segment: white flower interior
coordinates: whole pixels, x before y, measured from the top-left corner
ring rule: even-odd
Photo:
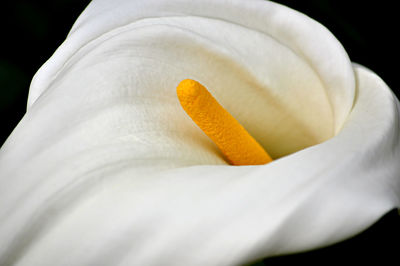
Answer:
[[[129,128],[125,135],[127,142],[134,143],[138,135],[145,133],[145,138],[149,140],[149,131],[157,141],[164,142],[170,149],[179,150],[187,143],[191,154],[206,155],[213,161],[201,161],[195,163],[214,163],[213,156],[216,152],[213,146],[206,137],[185,114],[179,104],[176,94],[176,85],[185,78],[193,78],[203,83],[229,112],[276,158],[319,143],[334,135],[334,119],[330,102],[326,90],[319,77],[308,63],[287,47],[267,35],[230,23],[213,19],[193,17],[146,19],[112,31],[81,50],[78,55],[79,61],[69,63],[72,67],[62,74],[66,81],[56,90],[65,91],[67,87],[69,95],[78,97],[86,83],[90,89],[86,92],[96,96],[90,98],[90,102],[81,102],[82,105],[100,104],[106,101],[108,109],[122,102],[133,107],[131,120],[136,128]],[[68,77],[81,76],[80,80]],[[196,151],[192,150],[193,144],[197,145]]]
[[[214,17],[210,13],[224,3],[201,4],[198,10],[192,7],[193,14],[170,14],[164,17],[156,17],[157,12],[172,7],[156,1],[157,9],[146,2],[154,16],[136,18],[141,15],[140,10],[129,15],[131,20],[124,25],[111,29],[84,45],[67,60],[56,74],[57,79],[64,82],[52,91],[68,91],[69,96],[81,95],[83,86],[91,102],[87,102],[81,97],[76,97],[75,105],[80,109],[104,102],[111,108],[113,101],[124,101],[134,108],[131,119],[135,125],[122,136],[135,142],[144,133],[147,142],[151,135],[170,149],[182,151],[182,156],[187,158],[185,146],[191,150],[194,144],[199,157],[195,164],[221,163],[221,156],[202,132],[188,119],[177,101],[175,89],[180,80],[194,78],[204,84],[220,102],[260,143],[275,159],[324,141],[332,137],[340,130],[353,104],[354,90],[354,78],[348,58],[340,44],[322,26],[298,13],[270,3],[261,3],[278,11],[282,9],[292,17],[286,22],[271,11],[258,16],[253,7],[242,10],[241,8],[228,9],[229,21],[224,13]],[[254,12],[250,21],[236,21],[237,12]],[[249,22],[260,23],[261,28],[249,28]],[[31,102],[35,101],[35,86],[32,87]],[[140,106],[128,103],[136,100],[141,102]],[[184,10],[188,3],[184,1],[179,9]],[[288,29],[277,31],[277,26]],[[275,14],[273,18],[269,18],[269,13]],[[157,150],[157,156],[164,156]],[[164,132],[161,137],[157,132]],[[194,6],[200,3],[189,3]],[[158,145],[151,145],[151,149]]]

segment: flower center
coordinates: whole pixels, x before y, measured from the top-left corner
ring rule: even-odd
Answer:
[[[229,112],[224,109],[209,92],[208,90],[197,81],[186,79],[181,82],[177,87],[177,96],[183,108],[191,118],[200,128],[219,148],[229,162],[233,165],[257,165],[269,163],[273,160],[264,149]]]

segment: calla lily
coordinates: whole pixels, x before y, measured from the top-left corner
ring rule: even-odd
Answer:
[[[336,243],[363,231],[389,211],[400,206],[400,169],[399,102],[384,82],[369,69],[351,63],[343,47],[324,26],[304,15],[286,7],[269,1],[213,0],[198,1],[176,0],[94,0],[76,22],[66,40],[35,76],[30,89],[27,113],[2,147],[0,157],[0,265],[238,265],[266,257],[308,250]],[[206,86],[221,103],[276,160],[265,165],[230,166],[216,147],[183,111],[176,96],[175,86],[186,78],[196,79]]]

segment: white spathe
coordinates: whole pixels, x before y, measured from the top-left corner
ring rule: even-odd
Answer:
[[[114,1],[98,0],[92,2],[79,18],[65,42],[35,76],[30,89],[27,113],[2,148],[0,154],[0,265],[238,265],[264,257],[312,249],[341,241],[363,231],[388,211],[400,207],[400,157],[399,102],[382,80],[368,69],[352,64],[342,46],[326,28],[306,16],[281,5],[261,0],[244,1],[122,0]],[[175,91],[177,84],[185,78],[193,78],[204,84],[215,96],[277,160],[264,166],[228,166],[214,145],[186,115],[180,106]]]

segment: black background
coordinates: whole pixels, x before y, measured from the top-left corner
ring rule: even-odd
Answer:
[[[0,139],[0,145],[5,141],[24,114],[30,81],[37,70],[52,54],[65,38],[73,23],[89,2],[88,0],[64,0],[42,1],[19,0],[2,4],[0,54],[0,114],[1,118]],[[362,64],[376,72],[392,89],[399,96],[400,81],[398,77],[399,47],[395,36],[399,34],[398,12],[394,6],[395,1],[358,1],[310,0],[297,1],[284,0],[276,2],[284,4],[304,13],[323,24],[336,36],[346,49],[352,61]],[[378,262],[382,265],[397,265],[400,251],[400,217],[396,211],[392,211],[364,233],[336,245],[310,252],[268,259],[257,263],[261,265],[285,265],[295,263],[354,263],[361,264],[365,263]]]

